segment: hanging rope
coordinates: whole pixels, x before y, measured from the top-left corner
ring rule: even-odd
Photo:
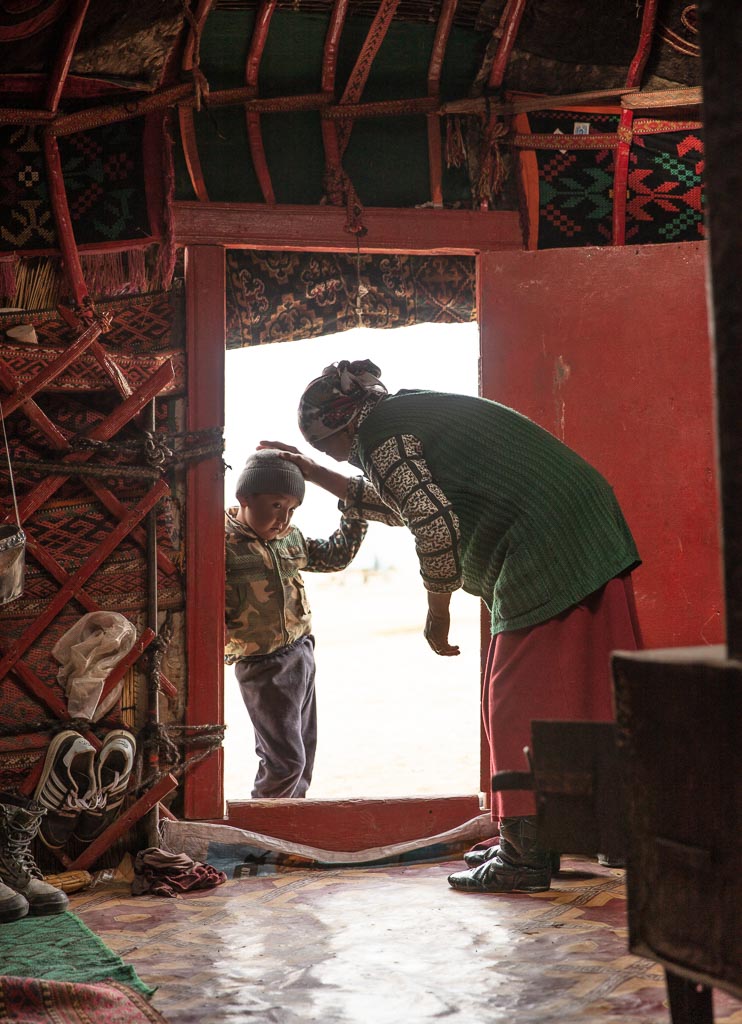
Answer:
[[[362,222],[363,206],[347,173],[341,166],[325,172],[324,180],[325,192],[333,205],[346,207],[346,216],[345,231],[358,237],[367,234],[367,229]]]
[[[355,308],[356,319],[358,328],[362,328],[365,326],[363,316],[363,300],[370,291],[362,282],[361,271],[360,236],[356,234],[356,285]]]

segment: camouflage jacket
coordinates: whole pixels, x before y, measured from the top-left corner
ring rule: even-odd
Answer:
[[[311,633],[311,612],[300,571],[330,572],[342,570],[353,560],[367,531],[367,523],[363,520],[342,518],[339,528],[326,541],[307,538],[294,526],[284,538],[264,542],[248,527],[237,520],[237,507],[226,511],[225,530],[226,549],[225,642],[225,661],[230,664],[244,657],[268,654]]]

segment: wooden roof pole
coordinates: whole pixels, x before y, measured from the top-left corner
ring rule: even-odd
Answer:
[[[191,105],[178,105],[179,126],[184,157],[190,180],[195,194],[199,200],[205,201],[209,199],[197,145],[194,110]],[[184,72],[192,72],[199,61],[199,53],[200,33],[213,4],[214,0],[200,0],[195,12],[183,53],[182,68]]]
[[[44,105],[52,112],[56,111],[63,92],[75,47],[77,43],[88,8],[90,0],[73,0],[69,14],[69,19],[63,33],[61,45],[57,52],[53,68],[49,79]]]
[[[619,144],[615,155],[613,191],[612,245],[624,245],[626,240],[626,218],[629,159],[632,140],[632,131],[634,112],[632,108],[624,108],[621,112],[618,130]],[[627,74],[626,85],[627,89],[638,87],[650,52],[657,14],[658,0],[645,0],[639,39],[636,51]]]
[[[373,20],[340,100],[340,104],[355,103],[359,101],[367,82],[373,62],[389,29],[400,0],[381,0],[380,6]],[[342,124],[338,132],[341,158],[345,153],[352,129],[352,122]]]
[[[501,34],[500,39],[490,72],[488,83],[489,89],[499,89],[503,82],[509,59],[512,52],[525,8],[527,0],[509,0],[502,16],[498,30]]]
[[[509,0],[503,11],[497,30],[500,36],[498,45],[488,78],[488,92],[496,91],[501,88],[507,67],[522,19],[527,0]],[[496,151],[495,135],[497,120],[497,115],[491,112],[487,117],[480,154],[480,180],[481,176],[481,165],[491,160],[493,147]],[[478,188],[481,209],[489,209],[489,200],[481,194],[481,188]]]
[[[433,45],[428,69],[427,88],[428,95],[439,101],[441,72],[447,43],[449,37],[458,0],[443,0]],[[442,161],[441,126],[439,115],[427,114],[427,125],[430,189],[431,201],[434,207],[443,207],[442,176]]]
[[[328,104],[334,102],[338,51],[339,43],[347,12],[349,0],[335,0],[323,51],[321,86],[323,96]],[[329,178],[339,173],[342,162],[337,124],[321,117],[321,128],[326,168]]]
[[[245,80],[248,88],[253,91],[253,95],[257,95],[259,68],[267,40],[271,20],[278,0],[262,0],[257,14],[246,62]],[[260,124],[260,115],[247,109],[246,117],[248,140],[254,167],[264,200],[270,205],[275,205],[275,196],[265,153]]]

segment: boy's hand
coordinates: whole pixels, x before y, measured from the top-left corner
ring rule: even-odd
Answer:
[[[296,447],[281,442],[273,441],[261,440],[256,449],[276,449],[281,453],[281,457],[297,466],[306,480],[313,482],[317,465],[313,460],[302,454]]]

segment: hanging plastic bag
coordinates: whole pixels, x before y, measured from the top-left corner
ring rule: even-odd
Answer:
[[[67,694],[68,712],[72,718],[80,718],[97,721],[105,715],[116,702],[123,687],[123,679],[98,707],[98,703],[106,678],[116,665],[132,648],[136,639],[136,628],[125,616],[114,612],[101,611],[84,614],[57,642],[51,652],[61,666],[57,678]]]
[[[25,552],[26,538],[22,529],[18,526],[4,524],[0,526],[0,605],[4,605],[17,598],[23,593],[25,562]]]

